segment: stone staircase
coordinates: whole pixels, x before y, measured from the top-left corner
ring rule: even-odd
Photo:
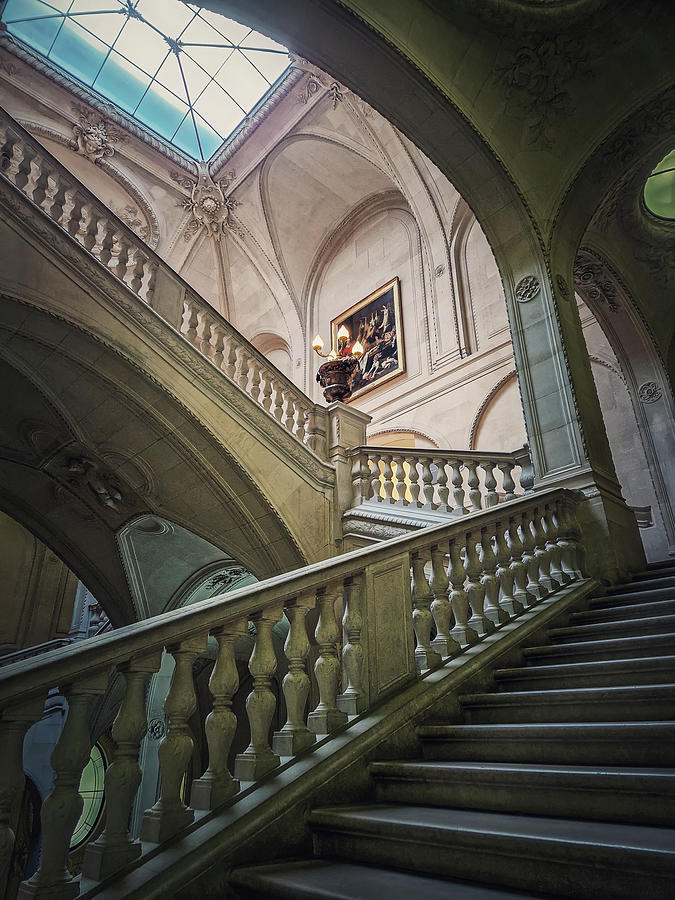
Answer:
[[[671,898],[675,880],[675,565],[661,564],[589,602],[589,610],[572,614],[569,627],[549,629],[549,644],[525,649],[522,666],[494,672],[495,691],[460,697],[464,723],[427,724],[418,729],[421,759],[372,763],[372,794],[363,804],[313,809],[310,815],[315,858],[237,869],[230,879],[236,897],[248,900],[264,898],[355,900],[362,898],[469,898],[550,897],[591,898]]]

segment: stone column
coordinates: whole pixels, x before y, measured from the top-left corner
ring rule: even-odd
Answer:
[[[351,507],[353,491],[352,486],[352,461],[349,452],[352,448],[366,444],[366,428],[371,420],[370,416],[341,402],[337,401],[328,406],[329,418],[328,449],[328,459],[335,466],[336,472],[335,501],[332,505],[333,509],[333,529],[334,539],[338,542],[342,542],[342,516]]]

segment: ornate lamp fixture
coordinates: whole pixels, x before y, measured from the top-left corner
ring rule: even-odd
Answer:
[[[316,379],[324,390],[324,396],[327,402],[343,401],[351,395],[351,381],[359,360],[363,355],[364,349],[360,342],[356,341],[350,346],[351,337],[347,328],[342,324],[337,333],[337,349],[331,348],[330,353],[323,353],[324,343],[319,333],[316,335],[311,345],[318,356],[327,359],[320,367],[317,373]]]

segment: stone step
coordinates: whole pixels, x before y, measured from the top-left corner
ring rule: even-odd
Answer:
[[[612,586],[611,591],[612,594],[618,594],[631,593],[640,590],[650,591],[655,589],[670,588],[675,592],[675,570],[670,574],[644,576],[640,578],[635,578],[624,584]]]
[[[603,660],[585,663],[569,663],[564,665],[534,666],[496,670],[494,674],[495,681],[499,690],[543,690],[611,686],[628,686],[644,684],[675,683],[675,655],[629,659]]]
[[[546,634],[553,643],[601,639],[632,635],[671,634],[675,649],[675,615],[667,615],[633,619],[625,619],[613,621],[549,629]]]
[[[562,663],[625,658],[639,658],[648,656],[671,655],[675,648],[675,640],[673,634],[667,633],[598,640],[589,640],[532,647],[523,650],[524,659],[537,665],[555,665]]]
[[[234,888],[233,900],[273,900],[371,900],[383,895],[389,900],[454,900],[545,900],[544,895],[515,891],[479,884],[433,877],[336,860],[314,858],[235,869],[227,885]]]
[[[578,624],[618,620],[627,620],[633,618],[644,618],[663,615],[675,615],[675,599],[671,599],[612,607],[594,608],[581,612],[573,613],[570,618],[571,623]]]
[[[646,569],[636,573],[631,576],[631,580],[639,580],[647,578],[658,577],[662,576],[675,575],[675,559],[669,559],[658,562],[649,563]]]
[[[372,762],[370,772],[374,781],[376,801],[387,803],[406,803],[563,817],[670,826],[675,825],[675,769],[598,767],[578,766],[420,761]]]
[[[410,805],[381,804],[317,809],[309,817],[315,836],[315,851],[319,856],[381,866],[394,866],[415,872],[470,880],[480,874],[481,880],[520,890],[539,890],[544,882],[548,893],[577,900],[648,897],[652,900],[671,900],[675,866],[675,831],[642,826]]]
[[[477,693],[459,697],[464,715],[465,724],[551,723],[558,722],[615,722],[622,718],[634,721],[675,719],[675,684],[659,685],[650,684],[641,686],[620,686],[581,688],[564,690]]]
[[[631,766],[642,767],[647,766],[670,767],[675,759],[675,721],[654,721],[646,722],[519,724],[451,725],[422,725],[418,730],[425,759],[434,760],[485,762],[510,762],[548,764]]]
[[[659,600],[668,600],[675,599],[675,588],[660,588],[662,589],[644,590],[637,590],[618,594],[613,591],[601,597],[592,598],[589,603],[589,607],[594,608],[601,608],[611,606],[617,606],[621,604],[638,604],[644,602],[651,602]]]

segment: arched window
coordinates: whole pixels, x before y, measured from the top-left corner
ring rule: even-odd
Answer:
[[[644,199],[648,210],[654,215],[664,219],[675,220],[675,150],[673,150],[658,164],[647,179],[644,189]]]

